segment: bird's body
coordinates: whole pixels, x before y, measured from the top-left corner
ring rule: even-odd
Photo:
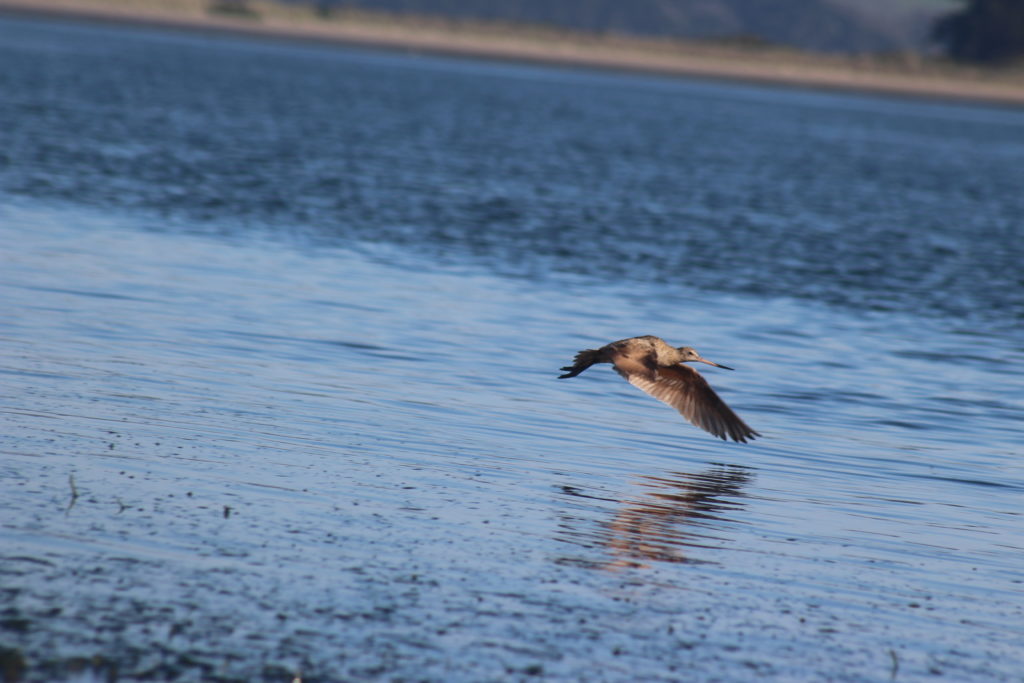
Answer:
[[[659,337],[647,335],[615,341],[600,348],[583,350],[576,355],[573,365],[561,368],[566,371],[560,378],[575,377],[595,363],[611,363],[619,374],[632,384],[657,399],[675,408],[691,423],[724,440],[730,438],[738,442],[745,442],[760,435],[743,422],[713,390],[703,377],[694,369],[681,363],[695,360],[726,369],[732,369],[704,359],[692,347],[673,347]]]

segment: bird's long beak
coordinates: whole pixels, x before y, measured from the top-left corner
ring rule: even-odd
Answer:
[[[720,368],[728,370],[734,370],[733,368],[719,364],[703,358],[699,358],[695,360]]]

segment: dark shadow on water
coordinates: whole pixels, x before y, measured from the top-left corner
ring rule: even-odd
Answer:
[[[588,494],[583,489],[567,485],[559,490],[563,496],[579,499],[585,509],[592,500],[607,514],[609,502],[616,505],[609,519],[595,520],[592,516],[568,510],[561,514],[557,538],[567,543],[601,551],[601,557],[564,556],[558,559],[559,563],[598,569],[643,568],[654,562],[693,563],[715,563],[695,556],[694,549],[718,548],[727,539],[719,534],[722,527],[735,522],[733,514],[743,508],[744,488],[753,477],[753,470],[743,466],[717,464],[698,473],[668,472],[660,476],[642,475],[636,483],[640,488],[636,496],[620,500]]]

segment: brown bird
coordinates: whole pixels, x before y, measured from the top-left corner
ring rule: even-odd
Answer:
[[[677,409],[689,422],[724,440],[730,438],[740,443],[761,435],[742,421],[714,391],[697,370],[681,363],[695,361],[729,370],[733,369],[702,358],[693,347],[672,347],[659,337],[646,335],[613,342],[598,349],[581,350],[575,357],[573,365],[560,368],[567,372],[558,378],[574,378],[595,363],[612,363],[616,371],[629,382],[655,398]]]

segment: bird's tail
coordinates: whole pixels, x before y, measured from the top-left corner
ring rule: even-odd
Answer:
[[[559,376],[559,378],[570,378],[578,375],[587,369],[593,364],[603,362],[603,355],[600,350],[587,349],[589,350],[583,350],[576,354],[573,365],[563,367],[560,369],[567,372]]]

